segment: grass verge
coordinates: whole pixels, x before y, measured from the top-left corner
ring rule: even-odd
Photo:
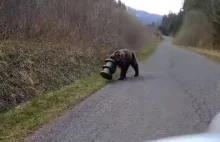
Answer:
[[[50,93],[49,94],[40,96],[24,104],[19,107],[12,109],[7,112],[0,114],[0,142],[15,142],[20,141],[27,136],[36,130],[36,129],[45,124],[48,123],[56,117],[60,115],[68,108],[75,105],[80,102],[93,93],[108,83],[108,81],[102,79],[98,73],[94,73],[89,77],[78,81],[72,85],[67,86],[58,91]],[[137,52],[137,57],[139,61],[147,59],[150,55],[156,51],[159,41],[154,41],[152,45],[146,49]]]
[[[29,102],[24,104],[18,108],[13,109],[5,113],[0,114],[0,141],[5,142],[16,142],[38,128],[39,126],[49,122],[54,118],[60,115],[65,110],[70,106],[75,105],[84,99],[92,93],[103,86],[109,82],[101,78],[99,74],[93,74],[89,77],[78,81],[72,85],[67,86],[60,90],[55,92],[44,95],[34,99]]]
[[[218,63],[220,63],[220,51],[207,49],[201,48],[203,49],[200,48],[186,47],[183,48],[189,49],[188,50],[199,54],[205,56],[214,61]]]
[[[151,55],[157,50],[158,44],[161,42],[158,40],[154,40],[156,41],[153,41],[151,45],[147,48],[136,52],[137,59],[140,61],[148,59],[150,56]]]

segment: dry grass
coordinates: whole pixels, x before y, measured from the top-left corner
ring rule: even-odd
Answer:
[[[59,115],[62,115],[65,110],[71,106],[75,105],[83,100],[98,89],[109,82],[100,77],[100,75],[95,73],[88,77],[80,80],[76,80],[74,84],[65,87],[58,91],[53,92],[46,95],[39,96],[26,103],[22,104],[22,105],[7,112],[0,114],[0,141],[5,142],[15,142],[20,141],[24,138],[30,134],[42,125],[49,122]],[[147,48],[137,52],[137,56],[138,60],[144,60],[148,58],[152,54],[156,51],[159,41],[157,40],[151,43]],[[117,76],[117,72],[115,76]]]
[[[189,11],[185,16],[183,24],[180,30],[174,40],[174,43],[183,46],[194,46],[192,47],[199,46],[206,46],[205,44],[213,43],[212,42],[212,38],[213,29],[212,25],[208,20],[208,19],[204,13],[197,11]]]
[[[192,11],[187,12],[185,16],[183,24],[180,31],[174,39],[173,43],[183,47],[191,51],[198,53],[207,57],[215,61],[220,63],[220,51],[218,50],[214,50],[214,48],[218,49],[219,46],[217,45],[213,45],[214,41],[213,36],[213,28],[214,30],[212,23],[210,22],[209,21],[207,17],[204,12],[194,10],[190,10]]]
[[[124,5],[116,3],[114,0],[82,0],[84,1],[74,0],[70,1],[64,0],[18,0],[15,2],[12,0],[2,0],[0,3],[0,32],[1,33],[0,49],[0,112],[5,111],[40,95],[57,90],[66,85],[74,83],[77,80],[88,76],[93,72],[97,71],[100,67],[102,62],[113,50],[121,48],[127,48],[135,50],[139,49],[148,44],[152,41],[153,31],[150,27],[146,27],[139,23],[135,17],[127,13]]]
[[[51,42],[53,43],[43,42],[40,43],[31,41],[11,40],[5,40],[0,42],[0,49],[1,53],[0,56],[1,60],[0,65],[1,66],[0,71],[0,88],[1,92],[0,97],[0,111],[5,110],[10,107],[15,106],[30,99],[42,94],[49,93],[47,92],[59,89],[66,85],[73,83],[78,79],[89,76],[93,72],[98,71],[99,67],[106,55],[106,54],[96,49],[92,49],[81,47],[77,47],[76,44],[64,43],[58,42],[60,43]],[[100,55],[99,57],[95,56],[95,53]]]
[[[218,63],[220,63],[220,51],[216,50],[201,48],[196,48],[188,47],[187,49],[191,51],[205,56],[214,61]]]
[[[148,48],[146,48],[137,52],[136,54],[139,61],[148,59],[152,54],[156,51],[159,44],[162,40],[161,38],[159,39],[157,39],[153,41],[152,42]]]
[[[86,98],[87,96],[95,91],[107,83],[107,81],[103,79],[97,74],[93,74],[89,77],[78,81],[72,85],[67,86],[60,90],[49,94],[37,97],[29,102],[26,103],[5,113],[0,114],[0,142],[16,142],[21,140],[40,126],[51,121],[56,117],[62,114],[63,111],[69,107],[74,105]]]
[[[0,39],[0,115],[0,141],[13,142],[20,140],[39,126],[44,124],[61,114],[67,108],[86,98],[90,94],[107,83],[99,75],[95,74],[102,66],[104,60],[111,54],[113,50],[121,48],[127,48],[135,50],[139,49],[151,43],[154,33],[151,29],[140,24],[137,19],[127,13],[124,5],[111,0],[30,0],[2,0],[0,3]],[[140,56],[148,56],[148,50]],[[63,86],[70,85],[66,87]]]

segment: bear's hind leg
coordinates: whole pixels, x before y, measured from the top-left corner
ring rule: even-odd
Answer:
[[[137,62],[133,63],[131,65],[135,72],[135,76],[134,74],[135,77],[139,76],[139,66]]]
[[[121,69],[120,77],[119,80],[124,80],[126,77],[127,72],[129,67],[129,65],[125,65],[127,66],[123,66]]]

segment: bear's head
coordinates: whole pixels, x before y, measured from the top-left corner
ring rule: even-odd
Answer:
[[[121,61],[123,58],[123,53],[122,52],[118,50],[119,51],[115,51],[110,57],[112,59],[116,61],[117,62]]]

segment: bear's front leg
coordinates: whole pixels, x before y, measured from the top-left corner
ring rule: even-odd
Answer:
[[[129,67],[128,65],[121,68],[120,78],[117,80],[122,80],[126,79],[126,74]]]

